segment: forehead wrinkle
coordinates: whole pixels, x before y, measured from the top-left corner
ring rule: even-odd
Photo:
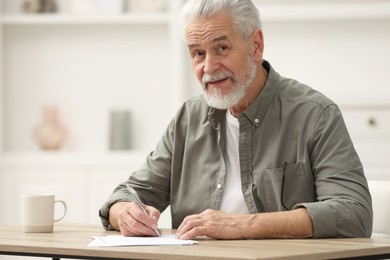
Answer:
[[[217,43],[223,41],[228,41],[229,39],[229,37],[225,35],[220,35],[222,36],[217,36],[211,39],[210,42],[211,43]],[[198,43],[191,43],[193,44],[188,44],[188,48],[195,48],[200,46],[200,44]]]
[[[187,37],[188,47],[192,48],[198,46],[202,43],[213,43],[221,41],[229,40],[231,38],[228,36],[231,31],[229,27],[224,24],[220,24],[222,25],[217,27],[213,24],[211,29],[206,25],[201,28],[189,28],[187,31]]]
[[[208,32],[201,35],[196,34],[194,35],[188,35],[187,40],[189,49],[190,48],[192,48],[199,47],[201,44],[214,43],[222,41],[226,41],[230,39],[231,38],[224,33],[220,34],[219,33],[217,34],[214,32]]]

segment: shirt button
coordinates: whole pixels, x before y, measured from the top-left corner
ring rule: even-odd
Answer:
[[[217,189],[221,189],[222,187],[221,183],[220,185],[219,183],[217,186]]]
[[[259,119],[255,118],[257,119],[254,120],[256,124],[259,123]]]

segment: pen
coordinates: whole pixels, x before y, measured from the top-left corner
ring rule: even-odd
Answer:
[[[127,184],[126,185],[128,190],[133,199],[139,207],[143,212],[149,215],[145,208],[144,204],[141,201],[136,191],[131,187]],[[154,232],[159,236],[160,236],[160,234],[157,228],[153,228]]]

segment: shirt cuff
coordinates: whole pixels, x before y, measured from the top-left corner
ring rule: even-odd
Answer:
[[[311,217],[313,223],[314,233],[314,238],[321,238],[336,237],[337,231],[336,219],[332,209],[329,204],[326,204],[326,202],[316,202],[314,203],[303,203],[295,205],[293,209],[302,208],[306,208],[308,212]]]

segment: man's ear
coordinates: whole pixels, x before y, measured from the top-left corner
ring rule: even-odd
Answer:
[[[252,35],[251,37],[251,41],[253,57],[256,61],[262,61],[263,58],[264,46],[263,34],[261,30],[257,29]]]

